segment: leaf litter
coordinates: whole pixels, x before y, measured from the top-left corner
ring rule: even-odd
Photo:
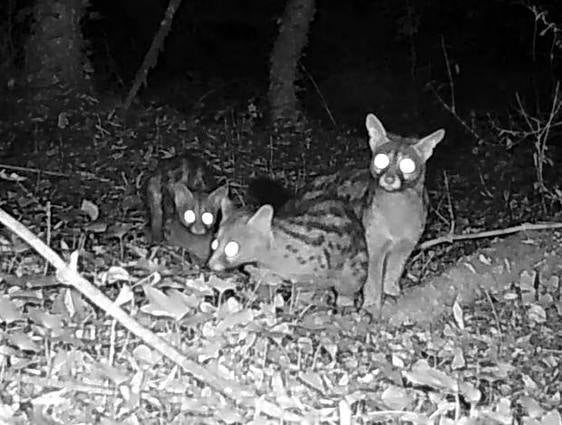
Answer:
[[[57,146],[46,156],[28,156],[25,166],[55,171],[62,170],[72,178],[42,175],[32,187],[21,171],[16,175],[2,170],[2,183],[10,189],[3,206],[51,244],[68,254],[78,249],[82,254],[74,258],[77,270],[127,310],[130,315],[209,370],[252,389],[256,395],[253,410],[237,406],[202,382],[198,382],[72,290],[54,282],[49,268],[35,252],[18,250],[10,239],[1,252],[2,270],[0,285],[0,363],[3,371],[0,423],[122,423],[126,424],[241,423],[312,423],[512,424],[560,425],[560,364],[562,345],[560,285],[555,272],[536,289],[537,276],[523,275],[515,291],[505,291],[504,296],[480,297],[470,306],[455,303],[451,311],[428,326],[389,327],[368,321],[358,312],[343,313],[319,306],[317,298],[276,293],[271,297],[261,297],[244,276],[235,273],[224,276],[211,274],[171,246],[151,251],[145,243],[141,177],[148,172],[153,150],[172,151],[178,146],[199,152],[230,181],[244,183],[252,172],[275,172],[291,186],[299,186],[300,175],[332,170],[343,140],[336,135],[323,135],[324,171],[316,153],[295,152],[296,142],[310,135],[297,134],[276,144],[276,162],[268,164],[260,160],[272,139],[257,128],[248,135],[242,112],[237,123],[191,127],[181,115],[161,107],[138,110],[135,123],[128,123],[86,104],[92,115],[79,130],[70,115],[59,116],[58,125],[69,141],[63,163]],[[80,152],[71,152],[71,140],[89,136],[94,144]],[[40,121],[36,132],[49,131],[49,121]],[[16,122],[10,131],[25,131],[25,122]],[[438,249],[437,258],[456,255]]]

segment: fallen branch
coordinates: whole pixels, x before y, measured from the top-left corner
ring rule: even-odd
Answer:
[[[511,234],[519,232],[539,230],[554,229],[562,228],[562,223],[545,223],[539,224],[529,223],[525,223],[520,225],[503,229],[499,229],[467,234],[449,235],[443,236],[424,242],[418,246],[418,250],[425,250],[436,245],[444,243],[451,243],[455,241],[476,239],[493,237]]]
[[[222,378],[209,371],[197,363],[189,359],[173,346],[133,319],[126,312],[113,302],[95,286],[81,276],[57,254],[22,224],[0,208],[0,222],[26,242],[52,265],[56,268],[59,281],[76,289],[93,303],[114,318],[128,330],[166,357],[181,367],[187,373],[200,382],[208,385],[245,408],[255,408],[255,401],[258,397],[249,389],[244,387],[233,381]]]

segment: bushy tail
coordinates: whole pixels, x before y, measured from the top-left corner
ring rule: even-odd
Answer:
[[[249,201],[257,206],[268,204],[272,205],[275,211],[277,211],[293,198],[292,193],[279,182],[267,177],[258,177],[251,180],[249,183],[247,192]]]

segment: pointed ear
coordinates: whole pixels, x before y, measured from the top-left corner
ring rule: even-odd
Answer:
[[[374,114],[371,113],[366,116],[366,127],[368,131],[369,137],[369,144],[372,151],[374,152],[383,142],[387,140],[387,134],[385,129],[381,122]]]
[[[424,162],[428,160],[432,155],[434,149],[439,142],[444,138],[445,134],[445,129],[440,129],[436,131],[425,137],[420,140],[414,145],[416,150],[418,151]]]
[[[248,221],[247,225],[252,226],[265,233],[271,232],[272,221],[274,212],[273,206],[267,204],[260,207]]]
[[[208,198],[212,205],[213,205],[218,209],[221,205],[222,201],[224,198],[228,198],[228,185],[224,185],[217,188],[208,195]]]
[[[193,194],[184,184],[180,183],[175,183],[172,188],[174,195],[174,201],[177,209],[184,205],[193,203],[193,198],[194,200]]]

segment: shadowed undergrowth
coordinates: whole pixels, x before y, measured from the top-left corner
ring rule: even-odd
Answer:
[[[268,416],[304,423],[343,423],[352,417],[365,423],[387,423],[396,417],[403,423],[510,423],[514,417],[545,425],[559,423],[560,312],[559,268],[529,279],[557,250],[548,246],[557,233],[532,238],[538,257],[497,294],[483,293],[472,303],[445,310],[431,325],[392,328],[372,323],[362,314],[336,312],[315,294],[296,292],[289,298],[286,291],[264,300],[258,286],[239,273],[217,276],[190,262],[183,251],[170,247],[149,248],[144,237],[146,218],[141,189],[154,158],[187,150],[203,156],[219,178],[230,183],[234,197],[241,199],[247,179],[258,174],[268,174],[292,188],[299,188],[315,174],[331,172],[345,165],[365,166],[369,153],[364,129],[324,131],[313,123],[278,133],[264,128],[252,109],[217,111],[211,120],[161,107],[137,108],[122,120],[106,105],[92,99],[62,100],[48,108],[38,105],[1,122],[2,139],[8,142],[3,162],[25,169],[0,168],[1,205],[68,260],[72,251],[79,250],[78,270],[112,299],[117,299],[129,314],[210,371],[254,391],[256,412],[234,405],[203,382],[197,382],[70,289],[58,285],[45,261],[6,231],[2,237],[0,297],[0,360],[4,365],[1,419],[7,423],[93,422],[104,423],[265,423]],[[518,164],[529,164],[524,150],[507,155],[495,146],[477,144],[456,157],[449,149],[431,159],[428,185],[432,207],[425,239],[449,233],[453,224],[457,233],[488,229],[553,217],[553,207],[534,194]],[[513,236],[502,250],[508,260],[487,264],[488,255],[480,250],[489,240],[440,245],[414,255],[403,282],[414,292],[467,253],[491,269],[485,279],[496,279],[497,267],[520,269],[509,261],[530,238]]]

